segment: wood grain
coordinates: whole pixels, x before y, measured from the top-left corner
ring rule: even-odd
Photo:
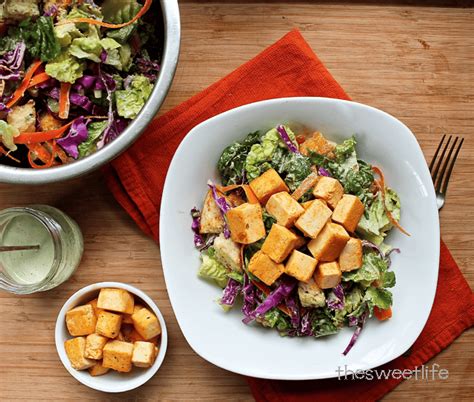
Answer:
[[[0,209],[11,206],[44,203],[58,206],[77,220],[84,232],[86,251],[80,268],[69,282],[48,293],[22,297],[1,293],[0,314],[2,321],[0,336],[0,399],[5,400],[98,399],[163,400],[252,400],[243,378],[215,367],[198,357],[185,342],[170,306],[161,271],[159,248],[142,234],[108,192],[99,173],[66,183],[32,188],[0,185]],[[181,60],[175,80],[162,112],[170,109],[242,64],[295,27],[299,29],[335,77],[354,99],[383,109],[404,121],[416,135],[428,161],[433,154],[442,133],[462,134],[466,139],[451,181],[447,203],[441,214],[442,235],[471,285],[474,281],[474,202],[474,87],[474,13],[472,9],[431,7],[415,7],[402,5],[326,4],[306,2],[277,2],[255,3],[188,1],[181,4],[183,34]],[[57,313],[68,296],[85,285],[102,280],[123,281],[136,285],[149,294],[158,304],[166,318],[170,335],[169,350],[162,369],[147,385],[135,391],[114,397],[90,390],[76,382],[63,368],[55,352],[53,332]],[[474,393],[474,333],[471,329],[432,361],[449,370],[449,379],[444,381],[406,381],[384,399],[391,400],[414,398],[472,400]]]

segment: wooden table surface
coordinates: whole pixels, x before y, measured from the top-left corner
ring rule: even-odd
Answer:
[[[474,280],[474,185],[474,13],[472,9],[424,6],[343,4],[315,4],[311,2],[187,2],[181,2],[182,22],[182,46],[181,57],[175,80],[162,112],[172,108],[245,62],[293,28],[298,28],[335,77],[355,100],[383,109],[405,122],[417,136],[427,160],[431,158],[441,135],[447,133],[462,135],[466,140],[451,180],[448,201],[441,214],[441,233],[472,287]],[[104,280],[128,282],[146,291],[158,304],[165,316],[170,334],[168,354],[160,371],[147,385],[116,398],[167,400],[213,399],[218,400],[251,400],[251,395],[243,378],[215,367],[198,357],[186,343],[174,317],[165,287],[161,268],[159,248],[140,232],[107,190],[99,172],[87,177],[69,182],[35,188],[0,185],[0,209],[39,202],[54,205],[69,213],[80,225],[85,235],[85,254],[81,266],[69,282],[50,292],[23,297],[0,293],[0,400],[116,399],[82,386],[69,375],[59,361],[54,344],[54,327],[57,313],[68,296],[85,285]],[[386,400],[425,398],[472,399],[474,394],[474,330],[465,333],[432,361],[449,370],[449,379],[442,381],[406,381],[387,396]]]

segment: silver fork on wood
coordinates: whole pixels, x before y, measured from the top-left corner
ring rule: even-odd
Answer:
[[[464,138],[456,136],[450,148],[449,146],[453,137],[450,135],[439,157],[437,157],[443,145],[446,135],[443,136],[429,166],[430,171],[435,189],[437,205],[439,210],[444,206],[448,185],[452,171],[458,155],[464,141]]]

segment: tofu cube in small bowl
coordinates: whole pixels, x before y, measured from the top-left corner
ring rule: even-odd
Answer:
[[[127,284],[116,282],[101,282],[84,287],[71,296],[63,306],[56,321],[55,336],[56,347],[61,361],[69,373],[82,384],[100,391],[114,393],[132,390],[144,384],[158,371],[164,359],[167,348],[167,331],[164,319],[159,309],[149,296],[140,290]]]

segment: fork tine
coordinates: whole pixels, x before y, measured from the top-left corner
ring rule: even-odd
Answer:
[[[448,185],[452,171],[458,155],[464,141],[464,138],[461,138],[461,140],[455,152],[454,156],[451,160],[447,173],[444,179],[444,183],[442,188],[441,193],[445,195],[447,190]]]
[[[438,173],[444,159],[446,151],[448,148],[452,138],[452,136],[449,136],[448,140],[445,145],[442,152],[440,157],[437,162],[433,172],[432,171],[432,176],[433,184],[435,187],[436,189],[436,182],[438,177]]]
[[[439,173],[436,189],[437,192],[441,192],[442,184],[446,170],[451,158],[451,156],[456,146],[458,141],[458,137],[455,137],[452,145],[449,150],[447,157],[443,159],[442,164],[441,170]]]
[[[447,134],[444,134],[437,148],[429,166],[429,170],[431,174],[438,154],[445,139],[446,135]]]

